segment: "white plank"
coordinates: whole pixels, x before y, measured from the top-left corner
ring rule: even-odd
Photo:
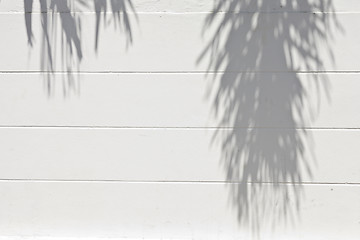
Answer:
[[[348,12],[360,11],[360,5],[358,0],[334,0],[330,1],[326,0],[291,1],[287,2],[279,0],[255,1],[248,2],[235,0],[238,1],[237,8],[229,8],[227,3],[219,11],[238,11],[238,10],[246,12],[255,11],[267,11],[271,12],[276,11],[301,12],[307,11]],[[137,12],[174,12],[178,13],[187,12],[206,12],[213,11],[215,3],[220,1],[206,0],[196,0],[198,1],[186,0],[181,1],[175,0],[129,0],[125,3],[132,3],[132,4]],[[0,12],[24,12],[23,0],[2,0],[0,4]],[[94,1],[67,0],[69,8],[73,11],[94,11]],[[39,1],[35,0],[33,3],[33,7],[32,12],[40,12],[40,6]],[[108,0],[96,0],[99,2],[103,3],[107,2],[109,12],[111,12],[110,1]],[[55,11],[68,11],[68,9],[64,9],[59,6],[59,9],[55,9]],[[47,0],[48,4],[52,1]],[[333,8],[327,7],[327,4]]]
[[[360,164],[358,159],[360,155],[358,144],[360,140],[360,131],[354,130],[319,130],[307,131],[297,130],[265,129],[253,131],[244,129],[234,130],[222,130],[217,133],[223,137],[216,137],[216,142],[212,141],[216,130],[186,129],[84,129],[14,128],[10,129],[0,128],[0,179],[62,179],[85,180],[160,181],[194,181],[305,182],[360,183]],[[225,136],[237,136],[235,143],[226,143]],[[245,147],[242,139],[261,139],[254,142],[247,141]],[[239,157],[230,158],[229,154],[239,153]],[[287,139],[285,143],[281,144],[281,139]]]
[[[212,82],[212,76],[207,77],[203,74],[81,74],[77,83],[79,94],[67,89],[68,96],[63,96],[63,88],[69,85],[61,80],[67,76],[59,74],[51,88],[52,95],[48,98],[46,87],[47,81],[43,82],[41,75],[37,74],[0,74],[0,124],[15,126],[101,126],[164,127],[271,127],[294,128],[306,127],[335,128],[360,128],[360,96],[357,91],[360,87],[359,74],[315,74],[265,73],[252,77],[245,77],[240,81],[233,79],[240,76],[236,74],[227,74],[223,80],[216,79]],[[214,99],[218,93],[221,101],[217,103]],[[297,111],[301,113],[301,120]]]
[[[334,71],[356,71],[360,69],[360,63],[355,58],[360,52],[360,34],[354,22],[358,21],[360,14],[355,13],[339,14],[285,13],[263,14],[234,14],[234,22],[224,22],[221,33],[214,34],[220,38],[219,52],[211,58],[209,52],[199,62],[199,58],[207,43],[214,41],[211,34],[215,32],[219,22],[225,15],[221,13],[208,28],[204,26],[207,14],[138,14],[138,24],[134,15],[129,15],[130,27],[122,26],[122,31],[115,29],[113,20],[104,28],[102,22],[96,35],[96,13],[83,13],[72,17],[68,14],[55,15],[57,23],[49,20],[48,36],[49,34],[53,66],[51,67],[49,54],[41,25],[40,14],[33,14],[32,30],[34,38],[32,48],[28,46],[28,39],[24,16],[20,14],[0,14],[0,29],[4,33],[0,40],[0,50],[2,54],[0,62],[0,71],[111,71],[143,71],[148,72],[187,71],[206,71],[210,61],[220,60],[219,70],[234,71]],[[236,28],[236,21],[243,21],[242,27]],[[95,48],[95,38],[97,34],[99,43]],[[279,23],[286,23],[286,26],[278,27]],[[203,28],[207,29],[206,34],[202,36]],[[212,65],[209,70],[214,71],[216,67]],[[336,17],[337,25],[331,23]],[[224,59],[220,61],[222,53],[225,53]],[[236,29],[228,34],[229,28]],[[291,50],[291,56],[287,49],[287,45]],[[64,21],[66,28],[61,27]],[[71,44],[72,53],[69,49]]]
[[[283,219],[284,210],[279,201],[276,207],[270,202],[269,209],[264,203],[257,207],[252,201],[247,207],[241,204],[234,208],[229,206],[229,187],[222,184],[140,184],[118,183],[60,183],[2,182],[0,186],[1,200],[0,209],[2,214],[0,220],[1,234],[7,236],[70,237],[111,237],[122,238],[201,239],[235,239],[244,238],[251,239],[251,223],[244,219],[244,224],[239,224],[236,217],[237,213],[237,207],[247,208],[252,214],[255,207],[260,214],[265,207],[270,212],[253,221],[269,220],[276,225],[271,228],[264,225],[259,232],[261,239],[356,239],[359,235],[360,190],[359,186],[330,186],[325,185],[303,186],[307,196],[302,198],[299,211],[295,211],[293,224],[288,220]],[[289,203],[295,202],[294,195],[289,194]],[[259,192],[260,195],[252,196],[251,200],[257,199],[264,192]],[[277,200],[272,195],[268,195],[268,200]],[[264,186],[262,190],[272,191],[270,187]],[[285,186],[280,186],[277,191],[282,191]],[[281,215],[277,220],[276,214]],[[289,208],[296,208],[293,204]],[[285,228],[282,222],[287,223]]]

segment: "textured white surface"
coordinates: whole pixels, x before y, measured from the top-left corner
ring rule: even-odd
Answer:
[[[212,81],[213,73],[208,76],[199,73],[153,74],[144,73],[140,74],[79,74],[80,92],[64,98],[61,80],[67,76],[63,74],[56,74],[56,81],[53,96],[47,97],[42,76],[34,73],[14,74],[0,74],[2,87],[0,89],[0,108],[4,114],[0,114],[0,125],[22,126],[26,125],[37,126],[96,126],[143,127],[232,127],[232,123],[220,123],[219,118],[225,114],[225,105],[219,105],[217,118],[214,113],[214,101],[220,80]],[[294,121],[299,120],[294,109],[294,116],[289,120],[289,114],[280,105],[284,100],[278,96],[286,97],[289,86],[293,86],[300,83],[304,89],[303,106],[301,114],[303,121],[298,121],[297,127],[318,128],[360,128],[360,86],[359,75],[355,73],[347,74],[299,74],[295,77],[288,73],[277,74],[279,80],[274,87],[270,80],[273,74],[269,73],[258,74],[258,78],[264,89],[268,99],[268,111],[273,115],[263,117],[269,120],[261,122],[261,127],[294,127]],[[252,93],[253,89],[251,85],[246,88],[234,88],[234,92],[241,95],[243,91]],[[248,102],[243,109],[252,109],[257,102],[254,98]],[[247,127],[246,124],[236,123],[237,127]],[[228,83],[234,82],[229,76]]]
[[[2,196],[1,215],[0,223],[3,235],[33,235],[35,230],[39,236],[55,235],[61,237],[114,237],[145,238],[222,239],[238,239],[242,237],[250,238],[251,234],[245,225],[240,227],[236,221],[236,210],[228,202],[228,191],[229,187],[224,184],[141,183],[137,183],[61,182],[15,182],[0,183],[0,192]],[[305,185],[306,199],[300,208],[301,214],[295,213],[293,226],[289,230],[283,227],[274,216],[263,215],[259,221],[265,221],[262,231],[262,235],[271,239],[336,239],[340,236],[347,239],[355,239],[359,234],[358,214],[360,198],[360,192],[357,186],[337,185],[339,186],[319,185],[309,186]],[[268,195],[262,197],[272,204],[279,200],[276,196]],[[281,215],[283,213],[274,205],[270,212],[278,210]],[[276,224],[278,228],[272,233],[272,224]],[[289,202],[293,204],[294,200],[290,194]],[[280,190],[285,186],[278,186]]]
[[[32,9],[21,0],[0,0],[0,239],[174,239],[272,239],[276,240],[307,239],[359,239],[360,233],[360,36],[358,25],[360,18],[360,0],[295,0],[231,1],[235,6],[223,5],[216,14],[213,10],[215,0],[111,0],[84,1],[76,0],[58,0],[34,1]],[[102,8],[94,9],[106,3],[106,17]],[[40,3],[48,5],[41,10]]]
[[[58,179],[81,180],[164,181],[223,181],[226,177],[225,161],[222,157],[219,144],[210,145],[211,139],[215,134],[215,129],[96,129],[82,128],[78,129],[66,128],[0,128],[0,143],[1,147],[0,158],[0,179]],[[360,130],[307,130],[305,134],[312,137],[314,148],[306,147],[306,151],[315,150],[315,156],[311,159],[311,153],[305,152],[303,157],[298,159],[298,173],[302,178],[302,182],[329,183],[360,183],[359,149],[360,135]],[[290,132],[294,130],[286,130],[262,129],[263,134],[271,136],[279,132]],[[307,163],[311,166],[311,177],[304,167]],[[238,134],[244,135],[250,130],[238,129]],[[232,130],[221,130],[221,135]],[[285,160],[280,168],[285,168],[286,158]],[[271,181],[268,176],[264,181]],[[299,133],[303,130],[295,130]]]
[[[137,13],[138,22],[134,14],[129,13],[129,17],[132,22],[132,31],[134,42],[131,47],[126,48],[126,33],[115,29],[110,20],[109,26],[100,29],[98,51],[95,51],[96,13],[77,13],[82,23],[81,36],[81,48],[83,57],[79,66],[79,70],[88,72],[109,71],[136,72],[140,71],[151,72],[186,71],[206,71],[210,58],[207,54],[202,61],[198,62],[199,56],[210,39],[210,33],[214,33],[216,24],[220,19],[214,19],[215,23],[208,28],[203,37],[204,24],[207,13],[176,14],[156,13]],[[306,58],[298,57],[295,51],[293,57],[294,65],[293,69],[289,69],[281,53],[285,45],[272,35],[273,25],[280,21],[287,21],[300,24],[313,17],[313,13],[302,12],[289,14],[285,13],[258,14],[240,13],[246,21],[250,21],[255,16],[259,18],[261,29],[254,31],[255,38],[264,40],[264,51],[267,51],[265,61],[261,66],[254,66],[252,59],[254,55],[249,56],[248,62],[243,59],[238,68],[231,67],[229,70],[289,71],[299,70],[304,71],[309,70],[303,65],[311,63],[310,70],[347,71],[354,71],[360,69],[360,62],[354,60],[354,56],[360,53],[360,37],[356,23],[359,13],[324,14],[331,19],[335,16],[338,23],[341,27],[337,27],[333,24],[326,31],[326,38],[315,36],[314,40],[317,44],[316,51],[325,65],[321,68]],[[2,13],[0,17],[0,27],[5,33],[0,40],[0,49],[2,56],[0,63],[0,69],[8,71],[41,71],[42,28],[39,13],[32,14],[34,43],[33,48],[29,48],[27,44],[26,29],[24,17],[22,13]],[[57,53],[54,57],[54,70],[63,72],[61,57],[65,50],[61,42],[61,27],[59,14],[54,15],[58,22],[50,29],[56,33],[52,45],[53,51]],[[235,31],[233,37],[240,40],[232,43],[228,46],[233,51],[237,49],[237,43],[246,36],[247,31]],[[220,36],[221,42],[229,35],[226,27]],[[251,51],[258,51],[259,46],[250,44]],[[323,17],[322,13],[317,15],[318,19]],[[332,52],[333,58],[329,54],[329,46]],[[234,18],[240,14],[232,14]],[[300,41],[301,38],[294,37]],[[335,64],[332,59],[336,59]],[[223,71],[223,66],[219,69]],[[77,69],[74,65],[73,70]]]

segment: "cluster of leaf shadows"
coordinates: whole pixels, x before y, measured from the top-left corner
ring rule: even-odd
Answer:
[[[240,225],[248,225],[257,235],[264,224],[274,227],[281,222],[293,224],[299,218],[299,210],[303,196],[302,183],[305,177],[312,179],[312,167],[315,160],[311,153],[311,134],[306,129],[311,120],[304,116],[316,116],[317,110],[306,97],[311,88],[329,98],[327,79],[323,74],[317,75],[316,71],[324,71],[324,58],[333,59],[330,46],[327,42],[331,42],[334,29],[342,30],[334,12],[332,0],[215,0],[214,9],[206,18],[203,33],[211,36],[199,57],[198,62],[208,62],[208,75],[211,79],[207,95],[212,96],[213,112],[218,120],[218,130],[213,137],[213,143],[219,144],[222,150],[221,161],[226,173],[227,181],[231,183],[231,202],[236,210]]]
[[[47,73],[46,80],[46,89],[50,95],[54,85],[54,73],[57,71],[68,73],[63,76],[63,86],[64,94],[78,89],[74,73],[79,72],[79,65],[84,57],[82,46],[82,19],[84,11],[88,11],[95,12],[96,16],[95,21],[95,36],[94,51],[98,50],[99,37],[101,26],[105,27],[110,24],[113,24],[115,28],[125,33],[127,46],[133,43],[132,29],[129,12],[136,13],[131,0],[38,0],[40,5],[41,23],[41,71]],[[34,43],[34,38],[32,28],[33,4],[35,0],[24,0],[24,7],[28,44],[32,47]],[[56,59],[60,59],[61,63],[56,65]],[[60,65],[62,69],[55,69]],[[111,14],[110,18],[106,15]]]
[[[213,135],[213,141],[220,144],[222,150],[221,161],[226,173],[227,181],[231,183],[231,201],[237,212],[239,223],[243,225],[249,225],[258,233],[267,215],[272,217],[271,223],[275,226],[281,221],[292,222],[298,215],[302,197],[302,183],[304,178],[311,178],[313,159],[308,153],[312,149],[310,132],[305,129],[311,123],[303,116],[309,116],[305,112],[314,113],[312,103],[306,98],[310,88],[315,88],[319,95],[323,92],[328,93],[326,75],[311,73],[324,70],[324,59],[332,57],[331,48],[324,45],[332,39],[332,30],[341,28],[337,22],[332,0],[214,0],[214,9],[208,16],[204,25],[204,33],[212,36],[197,61],[201,62],[208,61],[208,71],[213,78],[209,87],[209,96],[213,96],[213,113],[217,117],[219,130]],[[57,27],[61,29],[61,52],[62,66],[68,74],[64,81],[64,91],[74,88],[74,65],[76,69],[83,58],[81,33],[82,29],[81,12],[75,9],[91,9],[96,12],[94,51],[98,49],[100,28],[102,19],[105,27],[109,22],[106,12],[110,9],[112,22],[126,33],[128,45],[134,41],[128,11],[134,11],[131,0],[39,0],[41,10],[41,66],[43,71],[48,73],[47,88],[50,93],[52,86],[52,76],[55,70]],[[33,0],[24,0],[26,25],[29,46],[33,45],[34,40],[32,29]]]

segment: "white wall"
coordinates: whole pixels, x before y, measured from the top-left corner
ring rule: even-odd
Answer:
[[[360,60],[360,33],[358,27],[360,16],[360,2],[356,0],[240,1],[200,0],[196,1],[152,0],[97,1],[61,0],[34,1],[31,9],[31,0],[9,0],[0,0],[0,238],[59,238],[204,239],[357,239],[360,235]]]

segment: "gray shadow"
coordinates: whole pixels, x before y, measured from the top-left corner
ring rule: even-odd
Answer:
[[[106,18],[107,13],[106,9],[108,9],[108,1],[104,0],[94,0],[94,9],[96,13],[96,26],[95,45],[95,49],[97,52],[98,48],[99,37],[101,21],[103,17],[104,27],[105,27],[113,22],[114,28],[122,30],[125,32],[126,37],[126,47],[129,47],[133,42],[132,26],[130,18],[128,12],[136,13],[135,9],[133,4],[132,4],[131,0],[110,0],[110,5],[112,17],[111,21],[107,21],[107,16]],[[134,17],[138,20],[137,16],[135,13]]]
[[[46,73],[45,81],[48,95],[51,95],[55,86],[55,72],[66,73],[62,80],[62,84],[64,96],[72,92],[79,93],[78,73],[81,62],[84,57],[82,47],[82,11],[95,11],[96,16],[95,21],[95,38],[94,51],[97,52],[100,33],[100,26],[106,27],[110,25],[114,25],[115,29],[125,33],[126,39],[126,47],[130,46],[133,42],[131,19],[129,15],[130,12],[135,13],[133,16],[137,19],[137,16],[131,0],[94,0],[90,1],[80,0],[39,0],[41,15],[41,71]],[[32,47],[34,42],[34,37],[32,29],[32,24],[33,0],[24,0],[25,21],[28,41],[29,46]],[[57,59],[61,59],[61,69],[55,69]],[[111,12],[111,17],[107,17],[107,12]],[[104,24],[101,24],[101,19],[103,19]]]
[[[220,161],[225,171],[226,181],[230,183],[230,197],[232,205],[236,211],[240,226],[250,227],[255,235],[259,235],[264,224],[274,228],[280,223],[294,225],[300,217],[299,211],[303,194],[302,182],[306,179],[311,179],[313,174],[312,168],[315,160],[312,154],[311,132],[306,130],[318,110],[306,97],[311,87],[319,93],[318,102],[322,95],[329,96],[329,88],[325,74],[318,75],[313,71],[324,71],[324,58],[333,59],[331,49],[327,44],[332,38],[332,31],[341,29],[334,12],[334,7],[331,0],[250,0],[214,0],[214,10],[208,15],[204,24],[204,34],[210,34],[210,39],[199,56],[198,63],[205,61],[208,65],[209,88],[207,95],[212,96],[213,114],[218,120],[218,129],[213,137],[213,143],[221,147],[222,153]],[[307,78],[301,76],[302,72],[308,72]],[[320,44],[323,52],[319,53]]]

